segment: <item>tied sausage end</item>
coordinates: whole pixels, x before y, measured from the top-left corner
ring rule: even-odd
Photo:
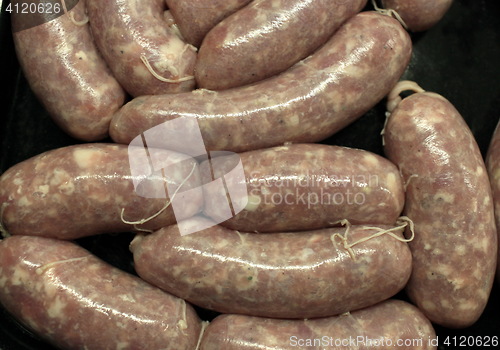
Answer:
[[[331,236],[331,241],[337,249],[337,240],[339,239],[344,247],[349,253],[352,259],[356,262],[356,257],[352,247],[367,241],[378,237],[387,234],[392,237],[401,242],[406,243],[412,242],[415,236],[414,224],[412,220],[406,216],[402,216],[397,220],[396,225],[398,226],[388,229],[383,229],[379,227],[371,226],[360,226],[365,229],[375,230],[375,233],[371,235],[358,240],[352,243],[348,243],[348,234],[351,227],[351,223],[347,220],[340,220],[339,223],[344,226],[346,226],[346,230],[343,234],[339,233],[336,233]],[[411,237],[407,239],[403,237],[399,236],[395,233],[408,227],[411,233]]]

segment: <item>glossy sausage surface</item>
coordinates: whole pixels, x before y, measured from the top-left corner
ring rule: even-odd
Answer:
[[[199,185],[198,165],[192,160],[187,160],[176,152],[160,151],[159,155],[172,163],[181,162],[174,171],[158,172],[152,173],[151,181],[139,183],[137,190],[145,186],[142,191],[136,191],[130,163],[129,149],[122,145],[96,143],[65,147],[43,153],[13,166],[0,176],[0,188],[1,228],[11,234],[34,235],[64,239],[72,239],[102,233],[121,232],[139,229],[157,229],[176,222],[176,215],[180,218],[187,218],[197,213],[202,206],[202,191],[196,189]],[[161,210],[167,203],[167,196],[173,196],[169,189],[176,189],[182,184],[177,197],[181,206],[176,213],[171,205],[153,219],[144,224],[135,226],[124,221],[136,222],[150,217]],[[149,158],[137,156],[135,166],[141,169],[149,167]],[[148,193],[164,195],[162,196],[147,196]],[[169,186],[166,194],[165,185]]]
[[[382,4],[385,9],[392,9],[396,11],[408,27],[409,30],[417,32],[428,30],[439,22],[449,9],[453,2],[453,0],[382,0]]]
[[[288,350],[303,349],[319,350],[332,349],[336,350],[351,349],[367,350],[380,349],[429,350],[437,349],[435,332],[431,324],[419,310],[412,305],[398,300],[390,300],[368,308],[339,316],[306,320],[284,320],[237,315],[222,315],[216,318],[206,329],[201,345],[199,350],[249,350],[272,349]]]
[[[404,206],[404,191],[401,177],[395,165],[383,157],[364,150],[320,144],[292,144],[292,145],[252,151],[238,154],[244,173],[244,177],[226,175],[225,180],[228,188],[234,188],[239,185],[247,186],[246,197],[237,195],[230,198],[233,208],[244,208],[228,220],[226,207],[219,204],[227,202],[226,191],[222,192],[217,182],[208,182],[212,179],[207,177],[213,168],[217,178],[228,173],[234,166],[234,156],[225,156],[212,158],[210,163],[206,160],[199,166],[204,188],[204,214],[228,228],[250,232],[273,232],[310,230],[338,225],[339,220],[347,220],[352,224],[375,224],[394,225]]]
[[[195,69],[195,76],[199,87],[214,90],[222,90],[253,83],[280,73],[311,54],[329,39],[342,23],[360,11],[366,4],[366,0],[255,0],[242,9],[225,19],[208,32],[201,45]]]
[[[137,98],[128,103],[114,116],[110,133],[116,143],[129,143],[143,132],[155,133],[155,128],[179,117],[185,117],[189,128],[199,128],[206,147],[209,151],[221,150],[238,152],[280,145],[287,141],[296,143],[320,141],[332,135],[361,116],[383,98],[394,86],[409,62],[412,47],[409,35],[395,19],[372,12],[363,12],[348,20],[320,50],[280,75],[252,85],[218,92],[203,90],[169,96],[145,96]],[[164,139],[163,131],[158,131],[156,138]],[[185,144],[185,137],[181,136],[177,143]],[[175,140],[176,136],[173,131],[170,136]]]
[[[490,179],[492,189],[495,211],[497,233],[500,232],[500,121],[496,128],[491,141],[488,152],[486,162],[488,172]],[[500,245],[499,247],[499,256],[497,262],[497,281],[500,281]]]
[[[0,241],[0,303],[22,323],[37,334],[62,349],[74,350],[79,349],[152,349],[193,350],[197,343],[201,328],[200,320],[193,309],[182,300],[163,292],[139,279],[107,264],[74,243],[58,240],[39,237],[21,236],[13,236]]]
[[[242,7],[248,4],[252,0],[165,0],[168,6],[179,27],[180,32],[186,41],[194,46],[199,47],[204,37],[216,24]]]
[[[470,326],[479,318],[488,300],[495,272],[497,253],[497,238],[494,219],[492,195],[484,162],[474,137],[461,115],[447,99],[435,93],[420,92],[403,99],[394,110],[389,118],[385,132],[385,153],[398,166],[406,184],[406,194],[405,215],[415,222],[415,240],[410,243],[413,257],[413,271],[407,287],[409,296],[431,321],[444,326],[458,328]]]
[[[232,230],[213,224],[212,227],[181,237],[177,225],[166,227],[150,235],[138,236],[131,243],[137,273],[148,282],[196,305],[221,312],[278,318],[310,318],[331,316],[373,305],[391,297],[404,288],[411,272],[411,253],[402,236],[403,226],[353,226],[310,231],[267,234],[244,233]],[[188,220],[186,224],[195,226],[207,225],[207,218],[196,217]]]
[[[150,0],[146,1],[132,0],[86,0],[90,22],[96,43],[115,76],[129,94],[133,96],[156,94],[175,93],[192,90],[195,85],[193,74],[196,57],[196,49],[180,39],[164,20],[165,0]]]
[[[56,123],[71,136],[84,141],[97,141],[107,137],[112,116],[125,102],[125,93],[111,73],[95,44],[88,23],[80,24],[74,22],[85,20],[85,1],[79,1],[69,12],[47,22],[29,28],[30,21],[43,21],[43,13],[28,14],[12,11],[13,38],[18,59],[30,87]],[[13,5],[21,5],[21,1],[15,1]]]

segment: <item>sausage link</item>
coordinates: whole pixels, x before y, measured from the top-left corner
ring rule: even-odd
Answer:
[[[433,350],[437,349],[437,339],[432,325],[417,308],[410,304],[397,300],[390,300],[362,310],[334,317],[323,318],[308,320],[285,320],[238,315],[220,315],[207,327],[199,350],[247,350],[270,349],[290,350],[301,349],[315,350],[336,349],[348,349],[365,350],[378,349]]]
[[[341,24],[360,11],[366,4],[367,0],[256,0],[224,20],[208,32],[201,45],[195,69],[195,76],[199,87],[214,90],[223,90],[256,82],[282,72],[309,55],[328,40]]]
[[[164,0],[151,0],[147,1],[131,0],[86,0],[89,14],[90,22],[96,43],[115,76],[129,94],[135,96],[153,94],[175,93],[192,90],[195,85],[193,74],[196,57],[196,52],[195,48],[182,41],[163,19],[165,6]]]
[[[492,138],[488,151],[486,162],[488,172],[492,189],[495,210],[496,224],[497,230],[500,230],[500,121],[499,121]],[[497,264],[497,280],[500,281],[500,244],[499,246]],[[497,232],[500,234],[500,231]]]
[[[0,217],[3,230],[11,234],[36,235],[64,239],[72,239],[102,233],[130,231],[136,228],[122,221],[122,214],[126,221],[139,221],[159,212],[168,203],[166,198],[148,198],[135,191],[129,163],[129,151],[126,146],[110,144],[86,144],[66,147],[46,152],[11,167],[0,178]],[[176,153],[162,150],[159,154],[173,163],[180,162],[176,172],[168,172],[163,175],[153,176],[150,181],[144,183],[142,193],[165,193],[165,183],[169,184],[169,188],[180,188],[178,196],[184,196],[181,205],[175,213],[180,218],[187,218],[195,214],[200,210],[202,202],[202,192],[193,188],[199,186],[199,179],[198,167],[194,160],[188,160]],[[173,209],[171,205],[158,216],[138,228],[154,230],[176,222]],[[149,166],[148,158],[136,158],[139,162],[136,166],[140,168]]]
[[[264,234],[242,233],[227,229],[201,217],[194,217],[183,224],[194,226],[212,226],[204,230],[182,237],[177,225],[161,229],[150,235],[136,237],[131,243],[136,271],[143,279],[164,290],[201,307],[224,313],[232,313],[277,318],[310,318],[331,316],[373,305],[391,297],[404,288],[411,272],[411,254],[401,235],[404,226],[352,226],[304,232]]]
[[[193,308],[182,300],[163,292],[139,279],[105,263],[74,243],[41,237],[13,236],[0,241],[0,303],[29,329],[61,349],[110,349],[182,349],[191,350],[195,348],[201,329],[201,323]]]
[[[222,174],[227,174],[233,167],[233,156],[217,157],[200,165],[200,171],[204,188],[204,214],[228,228],[245,231],[271,232],[309,230],[338,225],[339,220],[347,219],[353,224],[394,224],[402,211],[404,203],[404,191],[401,177],[396,166],[386,159],[367,151],[342,147],[318,144],[296,144],[285,146],[247,152],[239,155],[243,167],[248,199],[246,205],[239,202],[239,198],[231,198],[234,207],[243,209],[227,221],[226,206],[219,205],[226,202],[226,192],[221,192],[219,184],[207,178],[210,173],[209,167]],[[235,188],[234,182],[242,181],[243,176],[225,176],[227,188]]]
[[[461,115],[447,99],[435,93],[419,92],[404,99],[397,105],[389,118],[385,132],[385,153],[399,168],[407,185],[405,214],[415,222],[415,239],[410,245],[413,257],[413,271],[406,292],[431,321],[444,326],[455,328],[467,327],[477,320],[486,306],[494,278],[497,253],[497,246],[492,197],[485,165],[474,137]]]
[[[180,31],[187,42],[197,47],[199,47],[206,34],[218,23],[239,9],[248,4],[252,0],[165,0],[168,6],[179,27]]]
[[[179,117],[184,117],[200,128],[207,150],[222,150],[238,152],[280,145],[287,141],[296,143],[320,141],[330,136],[362,115],[384,97],[396,83],[406,67],[411,54],[411,41],[407,33],[395,19],[372,12],[362,12],[346,22],[324,46],[311,56],[280,75],[252,85],[218,92],[209,91],[202,89],[173,96],[146,96],[137,98],[128,103],[114,116],[110,132],[114,141],[118,143],[129,143],[138,135],[156,126]],[[177,136],[181,145],[186,142],[181,136]],[[175,132],[170,136],[175,139]]]
[[[125,102],[125,92],[114,78],[95,45],[88,24],[76,24],[75,21],[85,18],[85,1],[80,1],[69,12],[43,24],[44,13],[25,14],[17,11],[12,12],[13,37],[18,59],[27,80],[32,90],[58,126],[71,136],[84,141],[95,141],[103,139],[108,136],[109,126],[112,116]],[[30,23],[43,23],[31,28]]]
[[[405,23],[409,30],[416,32],[424,31],[429,29],[438,23],[448,11],[452,4],[453,0],[381,0],[384,8],[395,10]]]

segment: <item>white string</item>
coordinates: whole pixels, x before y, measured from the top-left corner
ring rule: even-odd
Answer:
[[[352,247],[359,244],[380,236],[387,234],[401,242],[407,243],[412,241],[415,235],[414,228],[414,224],[412,220],[405,216],[403,216],[397,219],[396,225],[400,225],[389,229],[383,229],[379,227],[371,226],[363,226],[360,228],[366,229],[370,229],[378,231],[372,235],[358,240],[352,243],[348,243],[347,237],[351,227],[352,226],[348,220],[341,220],[346,227],[344,234],[336,233],[331,236],[331,240],[336,248],[336,238],[340,239],[344,247],[348,252],[352,259],[355,260],[355,255]],[[394,233],[394,231],[398,231],[407,227],[408,225],[411,233],[411,237],[407,239],[399,236]]]
[[[391,9],[384,9],[378,6],[376,0],[372,0],[372,3],[374,8],[378,13],[392,17],[399,21],[403,27],[407,30],[408,30],[408,27],[404,21],[399,14],[395,10]]]
[[[202,321],[201,329],[197,344],[195,350],[198,350],[201,344],[202,339],[206,329],[208,326],[210,322],[208,321]]]
[[[187,319],[187,308],[186,303],[184,299],[181,299],[182,307],[181,314],[182,312],[182,317],[178,322],[177,324],[178,326],[182,331],[185,334],[184,330],[188,328]]]
[[[399,104],[402,100],[400,94],[405,91],[411,91],[415,93],[422,93],[426,91],[415,82],[407,80],[403,80],[399,81],[391,91],[387,97],[387,108],[388,112],[393,112],[394,110]]]
[[[141,60],[144,64],[150,73],[157,79],[163,82],[170,83],[177,83],[192,80],[194,79],[194,76],[187,76],[182,78],[174,79],[168,79],[161,76],[156,72],[155,72],[153,68],[147,59],[145,55],[146,54],[141,54],[140,57]]]
[[[88,23],[89,21],[89,20],[88,16],[85,15],[83,20],[79,21],[76,20],[73,12],[69,12],[67,9],[65,0],[63,0],[61,1],[64,13],[69,15],[70,20],[76,25],[78,26],[82,26]]]
[[[386,117],[384,123],[382,131],[381,130],[380,134],[382,137],[382,146],[384,146],[386,145],[385,138],[386,129],[391,113],[387,111],[385,114]]]
[[[40,275],[44,273],[49,269],[57,265],[65,263],[69,263],[72,262],[85,260],[91,257],[91,255],[87,255],[85,256],[76,258],[72,258],[53,262],[43,265],[36,269],[36,274]]]
[[[137,225],[141,225],[150,221],[157,217],[166,210],[174,199],[177,194],[184,185],[192,176],[196,167],[196,163],[194,163],[190,173],[181,183],[172,195],[171,199],[167,199],[165,205],[157,212],[151,216],[147,218],[136,221],[129,221],[124,219],[124,212],[125,208],[122,208],[120,217],[122,222],[130,225],[134,225],[134,229],[138,231],[145,232],[153,232],[150,230],[142,229],[137,227]]]

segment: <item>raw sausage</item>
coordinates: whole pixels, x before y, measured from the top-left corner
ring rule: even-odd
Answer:
[[[304,232],[264,234],[242,233],[213,224],[210,228],[182,237],[176,224],[162,229],[150,235],[136,237],[131,243],[136,271],[143,279],[160,288],[196,305],[220,312],[279,318],[310,318],[331,316],[373,305],[391,297],[404,288],[411,272],[411,253],[401,234],[405,225],[397,226],[351,226]],[[187,225],[206,226],[212,222],[200,216],[187,220]]]
[[[150,181],[142,182],[140,193],[135,190],[128,153],[133,151],[124,145],[106,144],[86,144],[66,147],[49,151],[17,164],[6,171],[0,178],[0,227],[4,233],[34,235],[64,239],[72,239],[101,233],[118,232],[139,229],[154,230],[176,222],[176,215],[179,219],[191,217],[200,210],[202,203],[201,189],[196,189],[199,185],[199,176],[197,163],[174,152],[161,150],[157,155],[174,164],[178,164],[175,171],[163,173],[153,172]],[[170,205],[159,216],[144,224],[135,226],[124,222],[138,222],[159,212],[168,204],[164,183],[168,184],[168,195],[172,196],[170,189],[179,189],[177,197],[181,206],[175,213]],[[137,161],[136,168],[150,167],[148,158],[134,157]],[[151,196],[147,197],[148,193],[160,193],[164,196]]]
[[[399,16],[403,19],[403,21],[409,30],[416,32],[424,31],[429,29],[438,23],[448,11],[452,4],[453,0],[382,0],[383,7],[388,10],[390,9],[396,11]]]
[[[163,19],[165,6],[164,0],[151,0],[147,1],[131,0],[86,0],[91,24],[96,43],[115,76],[129,94],[133,96],[156,94],[174,93],[192,90],[195,85],[193,74],[196,57],[196,49],[181,40]]]
[[[495,210],[496,224],[497,230],[500,230],[500,121],[496,128],[491,141],[486,159],[486,163],[492,189]],[[499,248],[499,254],[497,262],[497,278],[500,282],[500,245]]]
[[[361,350],[378,349],[433,350],[437,349],[437,339],[432,325],[417,308],[405,302],[397,300],[390,300],[368,308],[339,316],[309,320],[284,320],[237,315],[220,315],[207,327],[199,350],[247,350],[270,349],[290,350],[301,349],[315,350],[338,349],[352,349]]]
[[[29,14],[13,11],[11,16],[14,42],[19,62],[32,90],[57,124],[71,136],[84,141],[95,141],[103,139],[108,136],[109,126],[112,116],[125,102],[125,93],[112,74],[95,46],[88,23],[77,23],[85,18],[85,1],[80,1],[67,13],[44,23],[42,18],[45,14],[36,12]],[[31,28],[30,23],[42,23]],[[32,0],[32,4],[40,3]]]
[[[180,31],[187,42],[197,47],[199,47],[206,34],[218,23],[222,20],[250,2],[252,0],[165,0],[168,6],[179,27]]]
[[[226,192],[221,192],[217,182],[209,183],[207,176],[212,168],[217,174],[227,174],[233,166],[233,160],[231,156],[213,158],[210,163],[206,161],[200,164],[200,172],[204,186],[204,214],[228,228],[245,231],[271,232],[309,230],[337,225],[339,220],[347,219],[353,224],[378,224],[393,225],[401,213],[404,203],[404,191],[401,177],[396,166],[385,158],[364,150],[318,144],[295,144],[291,145],[247,152],[239,155],[245,173],[244,178],[247,188],[247,199],[244,209],[228,220],[226,216],[226,208],[220,203],[225,203]],[[225,176],[227,188],[235,188],[234,182],[242,181],[242,177]],[[231,200],[234,208],[241,208],[244,197],[232,196]]]
[[[425,92],[417,86],[409,86],[417,92],[399,102],[399,91],[405,90],[407,82],[402,82],[391,94],[388,102],[392,111],[385,130],[385,151],[388,158],[398,165],[406,184],[406,194],[405,215],[415,222],[415,239],[410,245],[413,257],[413,271],[407,287],[408,296],[434,323],[453,328],[467,327],[477,320],[486,306],[494,278],[497,254],[497,239],[494,219],[492,195],[484,162],[473,135],[462,117],[450,102],[438,94]]]
[[[201,323],[193,308],[182,300],[163,292],[139,279],[105,263],[74,243],[41,237],[13,236],[0,241],[0,303],[27,327],[56,346],[63,349],[154,349],[191,350],[195,348],[201,329]]]
[[[366,0],[257,0],[225,19],[208,32],[200,48],[195,69],[195,76],[199,87],[214,90],[222,90],[249,84],[280,73],[312,53],[329,39],[342,23],[360,11],[366,4]]]
[[[149,129],[179,117],[184,117],[191,122],[190,129],[199,127],[207,150],[222,150],[238,152],[280,145],[286,142],[315,142],[327,138],[362,115],[385,96],[395,84],[407,66],[411,53],[411,41],[407,33],[395,19],[372,12],[364,12],[355,16],[342,26],[327,44],[310,57],[278,76],[253,85],[217,92],[203,90],[171,96],[146,96],[134,99],[115,114],[110,132],[114,141],[118,143],[129,143],[136,137]],[[182,138],[177,142],[186,144]],[[164,139],[160,133],[159,138]]]

